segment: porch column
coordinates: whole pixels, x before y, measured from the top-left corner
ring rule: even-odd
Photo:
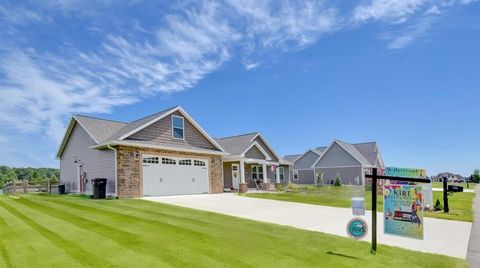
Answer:
[[[280,169],[279,167],[281,166],[276,166],[276,174],[275,172],[276,178],[276,183],[280,183]]]
[[[240,179],[242,180],[239,182],[244,184],[245,182],[245,164],[244,160],[240,160]]]
[[[264,183],[268,183],[268,178],[267,174],[268,174],[266,163],[264,163],[262,164],[263,168],[263,173],[264,179]]]

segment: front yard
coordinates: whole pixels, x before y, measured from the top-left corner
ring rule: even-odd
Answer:
[[[370,244],[326,234],[248,220],[217,214],[140,200],[93,200],[71,196],[24,195],[17,197],[0,196],[0,267],[227,267],[355,267],[414,266],[431,267],[467,267],[466,261],[439,255],[420,253],[382,245],[375,256],[369,253]]]
[[[337,207],[343,207],[347,208],[351,207],[351,198],[355,196],[361,196],[365,195],[366,209],[371,211],[371,191],[364,191],[362,187],[340,186],[325,186],[319,187],[307,186],[304,190],[300,189],[292,192],[258,193],[248,193],[243,196],[255,198],[261,198],[303,203]],[[472,206],[475,193],[455,193],[449,197],[449,205],[450,213],[436,212],[425,212],[423,216],[434,218],[473,222],[473,211]],[[443,192],[439,192],[433,191],[433,202],[439,199],[443,207]],[[380,194],[377,198],[377,211],[383,212],[383,198]]]

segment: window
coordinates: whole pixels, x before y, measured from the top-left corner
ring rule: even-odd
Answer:
[[[293,180],[298,180],[299,179],[298,176],[298,170],[293,170]]]
[[[172,115],[172,138],[177,139],[184,140],[184,118],[179,116]]]
[[[261,180],[263,181],[264,178],[263,173],[263,166],[258,165],[252,165],[252,169],[251,167],[252,173],[252,180],[256,181]]]
[[[179,165],[192,165],[191,160],[189,159],[181,159],[183,160],[179,160]]]
[[[147,163],[158,164],[159,162],[159,157],[146,157],[144,158],[143,159],[143,163]]]
[[[206,166],[206,163],[203,161],[198,160],[194,160],[194,166]]]
[[[284,179],[284,167],[278,167],[279,171],[279,176],[281,181],[285,180]]]
[[[169,165],[167,164],[175,165],[176,163],[176,161],[174,159],[162,157],[162,164],[166,164]]]

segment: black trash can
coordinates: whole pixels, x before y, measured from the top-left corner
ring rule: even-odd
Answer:
[[[59,194],[66,194],[66,189],[65,185],[58,185],[58,190]]]
[[[93,199],[105,199],[106,197],[106,189],[107,179],[105,178],[97,178],[92,180],[93,184]]]

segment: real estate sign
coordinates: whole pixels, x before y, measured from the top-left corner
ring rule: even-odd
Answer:
[[[411,168],[391,167],[386,167],[385,171],[385,175],[390,176],[400,177],[417,178],[425,178],[426,176],[426,170],[424,169]]]
[[[422,187],[415,185],[393,184],[384,185],[383,191],[384,205],[384,233],[394,235],[419,239],[423,239],[423,208]]]

